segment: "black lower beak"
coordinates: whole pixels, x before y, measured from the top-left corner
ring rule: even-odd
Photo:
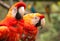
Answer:
[[[41,20],[39,20],[39,22],[34,26],[38,27],[41,26],[40,30],[41,29],[43,29],[42,25],[41,24]]]
[[[20,13],[19,15],[18,11],[15,17],[17,20],[20,20],[22,17]]]
[[[36,27],[41,26],[41,20],[39,20],[39,22],[35,25]]]

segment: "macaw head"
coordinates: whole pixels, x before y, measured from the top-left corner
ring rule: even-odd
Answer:
[[[33,15],[35,16],[33,20],[35,21],[36,24],[35,25],[36,27],[40,26],[44,27],[42,26],[45,26],[45,16],[43,14],[37,13]],[[34,19],[35,19],[36,20],[34,20]],[[32,22],[33,24],[33,21]]]
[[[25,12],[26,6],[27,5],[23,2],[18,2],[15,4],[10,8],[7,16],[10,16],[15,18],[19,20],[20,19],[21,19]]]
[[[24,22],[27,22],[31,24],[36,26],[37,27],[43,25],[41,26],[45,25],[45,18],[43,14],[37,13],[29,13],[31,14],[27,14],[22,18],[26,21]]]

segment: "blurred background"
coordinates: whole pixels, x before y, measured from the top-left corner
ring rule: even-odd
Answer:
[[[59,2],[55,1],[57,2],[49,1],[37,1],[23,0],[0,0],[0,21],[5,18],[7,14],[10,7],[11,6],[15,3],[19,1],[24,1],[27,5],[26,11],[30,13],[31,12],[36,13],[34,12],[38,12],[45,15],[46,23],[45,27],[43,29],[39,29],[39,33],[37,37],[36,41],[60,41],[60,2],[58,1]]]

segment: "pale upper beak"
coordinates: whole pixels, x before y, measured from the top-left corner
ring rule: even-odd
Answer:
[[[41,19],[41,26],[44,27],[45,25],[45,18]]]
[[[25,10],[23,6],[19,8],[18,12],[23,16],[25,12]]]

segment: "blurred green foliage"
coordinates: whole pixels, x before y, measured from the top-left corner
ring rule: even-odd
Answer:
[[[1,6],[0,7],[0,20],[4,19],[7,14],[8,10],[4,8]]]

